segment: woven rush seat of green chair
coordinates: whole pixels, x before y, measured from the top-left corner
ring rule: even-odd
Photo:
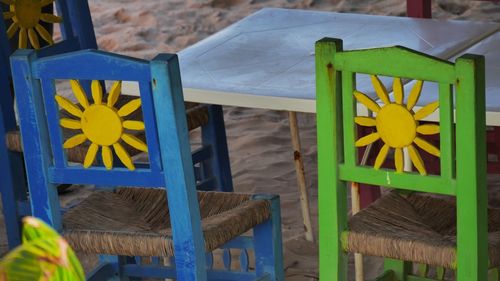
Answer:
[[[64,236],[74,249],[80,252],[130,256],[173,256],[174,251],[166,193],[163,189],[125,188],[120,188],[114,191],[99,191],[94,193],[64,215],[63,222]],[[242,234],[268,219],[271,213],[269,204],[267,200],[253,200],[251,195],[245,194],[218,192],[198,192],[198,198],[205,242],[206,251],[211,251],[221,246],[225,243]]]
[[[456,265],[456,207],[454,202],[450,200],[432,197],[416,193],[406,196],[393,191],[378,200],[373,204],[352,217],[349,222],[349,231],[345,233],[343,246],[346,250],[374,256],[380,256],[455,269]],[[500,210],[489,208],[489,257],[490,267],[500,266]]]
[[[208,123],[208,110],[206,106],[201,104],[196,103],[186,102],[185,104],[188,129],[190,131],[200,127]],[[6,133],[6,140],[8,149],[15,152],[23,152],[22,143],[19,130]],[[69,161],[74,162],[83,162],[89,146],[88,144],[83,146],[78,146],[67,150],[67,156]],[[123,95],[121,99],[116,103],[120,107],[132,100],[138,98],[135,96]],[[135,120],[142,120],[142,110],[140,109],[131,114],[129,118]],[[75,131],[63,128],[63,134],[66,139],[76,134]],[[137,155],[140,151],[129,146],[126,146],[128,152],[132,155]],[[143,141],[145,141],[145,137],[143,132],[139,133],[131,131],[134,135]],[[62,110],[59,114],[64,117],[70,117],[69,114]]]

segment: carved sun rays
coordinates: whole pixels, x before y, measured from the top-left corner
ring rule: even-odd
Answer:
[[[355,117],[355,123],[362,126],[376,128],[375,132],[360,138],[355,142],[355,146],[360,147],[366,146],[380,139],[384,144],[378,153],[375,161],[374,168],[379,169],[385,161],[390,150],[394,148],[395,166],[397,172],[403,172],[404,160],[403,149],[407,148],[411,161],[421,175],[426,175],[426,171],[424,163],[415,145],[423,150],[437,157],[440,157],[440,150],[419,136],[420,135],[429,135],[438,134],[440,130],[439,125],[433,124],[426,124],[420,125],[419,121],[425,118],[434,112],[439,106],[438,100],[428,104],[415,112],[413,110],[419,99],[423,84],[423,81],[417,81],[412,89],[408,98],[407,104],[404,104],[404,92],[402,82],[400,78],[394,78],[393,85],[394,97],[394,101],[391,101],[386,88],[377,76],[372,75],[371,80],[377,95],[384,104],[380,105],[363,93],[355,90],[354,95],[357,101],[376,114],[376,117],[367,117],[359,116]]]
[[[0,0],[0,2],[10,6],[10,10],[3,13],[3,19],[8,20],[12,20],[12,23],[7,30],[8,39],[13,38],[17,31],[19,33],[18,46],[20,48],[27,48],[28,44],[28,38],[31,45],[34,49],[39,49],[40,45],[38,37],[39,36],[49,44],[53,44],[53,40],[50,34],[40,23],[40,21],[51,23],[58,23],[62,21],[62,18],[52,14],[42,12],[43,7],[50,5],[52,5],[55,0],[40,0],[36,1],[30,0]]]
[[[120,140],[137,149],[144,152],[148,151],[147,145],[142,141],[133,135],[126,133],[124,129],[139,131],[144,131],[145,127],[143,121],[129,120],[123,120],[128,116],[140,108],[141,104],[140,98],[134,99],[117,109],[115,105],[119,98],[121,93],[121,81],[115,82],[111,88],[106,104],[103,101],[103,92],[100,81],[93,80],[91,86],[92,96],[94,103],[90,104],[82,87],[77,80],[70,80],[72,90],[80,105],[76,105],[66,98],[59,95],[54,96],[58,105],[77,119],[65,118],[60,118],[60,125],[65,128],[73,130],[80,130],[81,132],[66,140],[63,145],[64,148],[72,148],[82,144],[88,140],[91,143],[84,160],[84,167],[87,168],[91,166],[95,160],[99,148],[101,148],[101,154],[104,165],[108,170],[114,166],[112,148],[120,160],[128,169],[132,170],[136,169],[129,154],[121,144]]]

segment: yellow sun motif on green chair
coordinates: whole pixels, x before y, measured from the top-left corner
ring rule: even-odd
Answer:
[[[42,12],[43,7],[50,5],[56,0],[0,0],[0,2],[10,6],[10,11],[4,12],[2,17],[6,20],[12,20],[12,23],[7,31],[8,39],[12,38],[19,29],[19,33],[18,48],[27,48],[28,38],[32,47],[36,49],[40,48],[37,32],[43,40],[45,40],[49,45],[53,44],[53,40],[50,34],[40,23],[40,21],[51,23],[58,23],[62,21],[62,18],[52,14]]]
[[[395,101],[392,103],[385,87],[376,75],[372,75],[371,80],[377,95],[383,103],[381,106],[366,95],[356,90],[354,92],[355,99],[377,115],[374,117],[365,117],[359,116],[355,117],[355,123],[362,126],[371,127],[375,127],[376,131],[359,139],[355,142],[355,146],[360,147],[366,146],[380,139],[384,144],[377,155],[374,166],[375,169],[379,169],[385,161],[390,149],[395,149],[394,159],[397,172],[403,172],[404,160],[403,149],[407,148],[411,161],[421,175],[425,175],[426,171],[425,166],[419,153],[414,145],[435,156],[440,157],[440,150],[419,136],[419,135],[429,135],[438,134],[440,130],[439,125],[433,124],[424,124],[420,125],[419,122],[434,112],[439,106],[439,102],[435,101],[423,107],[416,112],[413,111],[414,107],[418,101],[423,85],[423,81],[417,81],[412,89],[408,98],[407,104],[403,104],[404,96],[403,86],[400,78],[394,78],[393,87],[394,97]]]
[[[120,142],[122,140],[129,145],[143,152],[147,152],[147,145],[142,141],[133,135],[126,133],[124,129],[139,131],[144,131],[145,126],[142,121],[130,120],[123,120],[123,118],[128,116],[140,108],[141,104],[140,98],[132,100],[118,109],[114,107],[120,96],[121,90],[121,81],[115,82],[111,88],[107,99],[107,103],[102,103],[103,93],[100,81],[92,81],[91,88],[94,104],[89,104],[86,94],[79,82],[75,80],[70,80],[71,87],[75,96],[79,102],[80,106],[73,103],[68,99],[59,95],[54,96],[58,105],[77,119],[65,118],[60,118],[60,125],[64,128],[81,131],[81,133],[75,135],[65,141],[63,145],[64,148],[72,148],[82,144],[88,140],[91,144],[87,151],[83,164],[85,168],[90,167],[93,163],[100,147],[102,150],[101,154],[104,165],[107,169],[112,169],[113,165],[113,157],[111,146],[120,160],[128,169],[133,170],[135,169],[132,159]]]

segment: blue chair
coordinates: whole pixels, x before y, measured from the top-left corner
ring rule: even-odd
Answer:
[[[80,51],[37,59],[37,52],[29,50],[18,50],[11,58],[13,78],[19,112],[19,117],[33,214],[61,231],[72,247],[78,251],[119,257],[105,259],[89,277],[93,280],[106,280],[118,275],[121,279],[141,277],[156,278],[175,278],[179,280],[283,280],[279,200],[278,196],[241,194],[229,192],[197,192],[177,57],[173,55],[160,55],[150,62],[93,50]],[[61,215],[56,185],[62,183],[95,185],[107,189],[95,192],[76,206]],[[124,81],[139,81],[141,96],[120,106],[120,82],[113,82],[107,96],[100,81]],[[78,103],[74,104],[68,99],[58,95],[54,92],[54,79],[69,81]],[[80,146],[90,142],[82,164],[70,163],[65,148]],[[137,163],[123,146],[131,146],[149,155],[147,163]],[[223,248],[224,268],[214,268],[212,251]],[[241,268],[234,270],[229,249],[239,249]],[[78,81],[92,80],[90,99]],[[255,253],[255,270],[249,270],[248,252],[251,248]],[[161,265],[158,257],[168,258],[175,255],[171,266]],[[144,141],[133,136],[132,131],[142,131],[146,137]],[[63,128],[74,132],[69,138],[63,134]],[[131,118],[140,109],[143,119]],[[253,236],[248,237],[241,234],[253,229]],[[141,257],[154,257],[146,265]],[[122,165],[114,165],[114,158],[118,158]],[[95,161],[97,155],[101,155],[102,162]]]
[[[39,8],[44,19],[38,20],[42,26],[26,27],[24,33],[16,24],[20,26],[19,19],[15,19],[15,13],[9,12],[18,8],[15,1],[0,1],[0,12],[5,11],[4,17],[7,21],[0,21],[0,90],[4,93],[10,93],[0,96],[0,136],[6,136],[7,143],[0,142],[0,168],[5,175],[4,179],[0,184],[0,192],[2,193],[3,207],[10,248],[17,246],[20,242],[20,218],[30,213],[25,180],[22,161],[22,148],[14,113],[10,70],[8,58],[18,47],[34,47],[38,49],[37,57],[41,57],[83,49],[97,49],[97,45],[87,1],[65,0],[42,1]],[[197,179],[198,188],[202,190],[209,190],[232,191],[233,189],[222,110],[221,106],[215,105],[202,105],[186,103],[189,130],[201,127],[202,135],[202,147],[193,152],[193,158]],[[62,41],[54,43],[51,37],[52,23],[60,22]],[[86,149],[76,149],[71,151],[68,156],[71,161],[81,161]],[[90,93],[90,81],[82,81],[82,86]],[[54,2],[60,18],[51,15]]]
[[[2,180],[0,184],[0,191],[2,195],[3,212],[5,219],[9,247],[12,248],[20,244],[21,217],[30,214],[24,170],[20,144],[14,110],[14,95],[11,84],[9,57],[19,45],[30,47],[35,43],[39,49],[39,56],[44,56],[61,52],[89,48],[97,48],[87,1],[56,1],[58,12],[61,18],[51,16],[54,7],[51,1],[44,1],[43,7],[33,7],[40,10],[40,15],[44,14],[44,21],[39,19],[40,26],[31,24],[31,28],[24,29],[23,36],[18,35],[21,31],[18,18],[14,20],[15,12],[10,11],[17,9],[16,1],[0,1],[0,14],[4,15],[5,21],[0,19],[0,90],[2,94],[0,98],[0,137],[10,139],[8,143],[0,142],[0,169],[2,173]],[[60,21],[63,41],[53,44],[51,37],[52,23]],[[21,5],[28,3],[19,1]],[[25,42],[20,45],[20,41]],[[19,40],[20,36],[24,39]]]

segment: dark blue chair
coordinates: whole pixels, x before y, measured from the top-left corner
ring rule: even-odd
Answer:
[[[21,150],[14,110],[14,95],[11,83],[9,57],[19,45],[19,28],[11,28],[16,14],[10,10],[19,9],[14,1],[0,1],[0,14],[4,14],[5,20],[0,20],[0,90],[2,94],[0,98],[0,135],[3,139],[8,138],[9,142],[0,142],[0,169],[2,173],[2,180],[0,184],[0,191],[2,195],[3,210],[8,238],[9,247],[12,248],[20,244],[21,217],[30,214],[27,188],[25,180]],[[32,26],[32,31],[26,31],[26,47],[31,47],[32,42],[27,38],[36,37],[33,41],[38,42],[39,56],[44,56],[61,52],[89,48],[97,48],[88,5],[86,1],[55,1],[58,13],[63,19],[60,24],[63,41],[51,45],[44,39],[51,39],[45,34],[51,35],[53,21],[61,21],[55,17],[46,15],[52,14],[54,7],[51,1],[42,1],[45,5],[38,7],[34,6],[33,9],[39,9],[40,14],[45,14],[44,19],[50,23],[38,20],[42,27]],[[22,4],[29,3],[24,1],[18,1]],[[35,33],[35,35],[28,36],[29,33]],[[10,36],[6,33],[11,29]],[[8,143],[12,146],[9,150]]]
[[[122,280],[129,278],[173,278],[186,281],[203,280],[283,280],[279,197],[269,195],[254,195],[229,192],[197,191],[184,104],[177,55],[160,55],[151,61],[139,60],[95,50],[87,50],[40,58],[32,50],[18,50],[11,58],[13,78],[17,101],[33,215],[42,219],[60,231],[76,251],[108,255],[88,277],[92,280],[108,280],[117,276]],[[61,214],[56,185],[65,183],[76,184],[91,184],[106,189],[95,192],[76,206]],[[138,81],[141,96],[121,105],[120,82],[113,82],[108,95],[99,81]],[[68,161],[67,148],[81,146],[89,143],[83,163],[77,164]],[[55,93],[55,80],[71,84],[77,104]],[[131,146],[148,154],[146,163],[139,163],[125,151],[124,146]],[[215,268],[213,250],[222,249],[223,267]],[[238,249],[241,267],[237,269],[231,263],[231,249]],[[255,271],[249,268],[249,249],[255,253]],[[92,80],[91,94],[86,93],[80,82]],[[145,140],[134,137],[132,131],[143,131]],[[162,265],[161,258],[170,260],[171,266]],[[71,136],[63,135],[63,129],[74,131]],[[114,165],[113,158],[117,158],[123,165]],[[253,229],[253,236],[241,235]],[[136,112],[142,113],[142,118],[133,117]],[[101,155],[102,161],[96,161],[96,155]],[[142,257],[152,257],[146,263]]]
[[[41,12],[38,16],[43,15],[39,21],[41,28],[37,25],[26,26],[24,35],[20,35],[21,31],[20,27],[11,27],[19,21],[11,11],[21,8],[8,6],[4,3],[16,4],[12,1],[0,1],[0,12],[7,12],[5,21],[0,21],[0,89],[4,94],[0,98],[0,136],[6,136],[7,143],[0,142],[0,167],[3,179],[0,186],[9,244],[11,248],[20,243],[20,219],[30,213],[22,161],[22,148],[14,113],[13,100],[14,95],[11,85],[10,67],[7,58],[19,47],[37,47],[37,57],[43,57],[61,53],[84,49],[97,49],[97,45],[87,1],[79,0],[43,0],[38,8]],[[222,110],[221,106],[211,105],[186,104],[189,130],[201,127],[202,135],[202,147],[193,152],[193,160],[197,178],[197,185],[200,190],[232,191],[233,189]],[[62,41],[54,43],[50,37],[54,22],[59,22],[62,35]],[[78,161],[84,156],[83,151],[74,150],[69,152],[69,160]],[[89,93],[90,87],[90,81],[82,81],[82,85]],[[61,18],[51,15],[54,7],[53,2]]]

